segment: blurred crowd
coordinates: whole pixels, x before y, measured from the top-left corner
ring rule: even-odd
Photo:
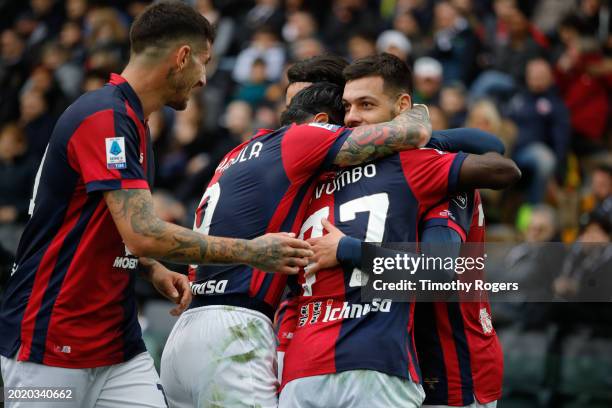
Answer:
[[[413,101],[429,105],[434,129],[471,126],[499,135],[506,147],[506,154],[517,162],[524,174],[521,183],[507,192],[483,191],[489,240],[516,242],[558,242],[591,241],[609,243],[612,230],[612,97],[612,5],[605,0],[186,0],[217,27],[212,59],[207,68],[208,86],[194,93],[186,111],[165,109],[150,115],[149,125],[156,155],[155,204],[161,217],[190,227],[193,212],[219,160],[227,151],[251,136],[256,128],[277,128],[280,113],[285,107],[286,69],[295,61],[325,53],[336,53],[350,61],[379,52],[391,52],[412,66],[414,78]],[[150,3],[144,0],[34,0],[0,2],[0,258],[10,261],[26,218],[35,175],[57,118],[80,94],[103,86],[112,72],[120,73],[129,55],[128,39],[130,22]],[[562,274],[551,289],[565,296],[579,283]]]

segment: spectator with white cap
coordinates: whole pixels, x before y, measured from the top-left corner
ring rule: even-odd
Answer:
[[[388,53],[394,55],[404,61],[408,62],[412,51],[412,45],[410,40],[402,33],[396,30],[388,30],[381,33],[378,37],[376,44],[377,51],[380,53]]]
[[[441,88],[443,76],[443,67],[436,59],[429,57],[421,57],[416,60],[414,66],[414,72],[415,88],[413,96],[413,103],[428,104],[426,105],[438,104],[439,94]]]

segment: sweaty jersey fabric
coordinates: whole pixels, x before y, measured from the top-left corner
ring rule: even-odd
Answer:
[[[491,322],[491,311],[486,292],[482,292],[477,300],[460,302],[420,302],[416,304],[414,325],[416,346],[426,394],[425,405],[467,406],[474,403],[474,396],[481,405],[501,398],[503,370],[503,356],[500,343]],[[463,250],[462,256],[478,257],[484,255],[485,229],[484,216],[479,191],[465,193],[460,193],[432,208],[425,217],[424,228],[435,226],[444,226],[452,229],[460,235],[463,242],[475,244]]]
[[[110,82],[101,89],[83,95],[63,113],[56,124],[36,179],[30,211],[32,215],[21,238],[12,273],[2,297],[0,312],[0,354],[11,359],[16,353],[18,360],[70,368],[90,368],[124,362],[145,350],[138,323],[133,289],[135,272],[138,262],[125,247],[103,197],[103,191],[119,189],[148,189],[152,179],[153,159],[149,134],[139,99],[128,83],[120,76],[113,74]]]
[[[308,202],[307,198],[312,194],[316,174],[331,166],[342,145],[353,130],[329,124],[312,123],[282,127],[275,131],[261,130],[256,135],[227,154],[218,166],[196,211],[194,230],[206,234],[245,239],[252,239],[269,232],[297,232],[301,224]],[[266,273],[246,265],[202,265],[192,267],[190,271],[194,300],[191,307],[215,304],[223,304],[244,307],[260,311],[272,319],[286,285],[286,275]]]
[[[288,311],[285,315],[295,319],[284,318],[279,331],[285,349],[282,385],[298,378],[360,369],[373,370],[419,382],[420,378],[412,330],[414,304],[397,302],[386,299],[375,299],[371,302],[362,302],[360,294],[365,277],[359,269],[347,270],[337,267],[320,271],[306,280],[302,272],[297,280],[301,286],[297,300],[292,300],[297,306],[297,314]],[[321,219],[326,218],[347,235],[370,242],[418,242],[418,222],[427,210],[442,200],[455,189],[464,154],[450,154],[432,149],[419,149],[405,152],[372,163],[340,171],[318,183],[300,234],[305,238],[322,236]]]

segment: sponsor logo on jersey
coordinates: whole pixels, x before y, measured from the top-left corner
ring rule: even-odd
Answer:
[[[491,317],[486,308],[480,308],[479,318],[484,334],[491,334],[493,330],[492,321]]]
[[[125,250],[125,256],[119,256],[115,258],[113,265],[114,268],[119,268],[124,269],[133,270],[137,269],[138,265],[139,265],[138,258],[134,257],[133,255],[127,247],[128,246],[124,246]]]
[[[305,304],[300,307],[300,314],[298,320],[298,327],[302,327],[308,324],[312,325],[318,322],[328,322],[346,319],[358,319],[363,317],[372,312],[376,312],[389,313],[393,301],[389,299],[384,299],[374,298],[371,303],[356,303],[342,302],[342,305],[335,307],[332,299],[327,300],[322,314],[322,301],[313,302]]]
[[[300,311],[300,315],[298,321],[298,327],[302,327],[307,324],[305,323],[314,324],[318,321],[321,314],[321,308],[322,304],[321,300],[316,302],[312,302],[301,306]]]
[[[463,192],[463,193],[458,194],[452,198],[452,200],[459,208],[464,209],[467,207],[468,201],[467,194]]]
[[[113,138],[105,138],[106,150],[106,163],[108,169],[127,169],[127,163],[125,151],[125,137],[115,137]]]
[[[308,124],[308,126],[311,126],[321,128],[328,130],[332,132],[336,132],[342,126],[326,123],[324,123],[313,122]]]
[[[190,283],[192,295],[220,294],[224,294],[228,283],[228,280],[209,280],[202,283]]]

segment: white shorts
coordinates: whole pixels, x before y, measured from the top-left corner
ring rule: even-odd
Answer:
[[[497,401],[493,401],[488,403],[482,404],[477,401],[474,397],[474,402],[471,404],[460,408],[496,408],[497,406]],[[459,407],[455,407],[443,405],[423,405],[422,408],[457,408]]]
[[[138,355],[126,362],[105,367],[78,369],[56,367],[1,357],[1,367],[4,386],[9,388],[18,387],[59,387],[72,389],[71,400],[52,402],[45,400],[27,401],[23,400],[11,402],[5,400],[5,407],[10,408],[23,408],[27,407],[36,408],[46,407],[53,408],[109,408],[142,407],[163,408],[167,407],[164,394],[156,371],[151,356],[146,352]]]
[[[171,408],[201,407],[247,407],[276,408],[278,384],[276,373],[276,341],[271,322],[263,313],[240,307],[215,305],[195,308],[184,312],[176,323],[166,343],[161,360],[161,380]]]
[[[339,373],[299,378],[288,383],[281,392],[279,400],[279,408],[397,408],[419,408],[426,397],[421,385],[406,379],[371,370],[352,370]]]

